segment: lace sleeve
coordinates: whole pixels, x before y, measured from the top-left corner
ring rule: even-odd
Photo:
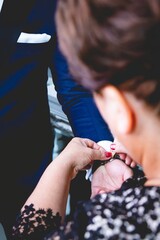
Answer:
[[[37,240],[43,239],[45,235],[46,235],[51,231],[55,230],[56,231],[59,227],[61,223],[61,218],[59,214],[60,213],[54,214],[51,209],[44,210],[44,209],[35,210],[34,205],[32,204],[28,206],[26,205],[24,209],[19,215],[16,220],[16,222],[14,226],[12,231],[13,239],[19,239],[28,240],[39,239]]]

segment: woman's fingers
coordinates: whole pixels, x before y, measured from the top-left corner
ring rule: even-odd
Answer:
[[[112,144],[111,142],[110,148],[112,152],[113,156],[115,152],[116,153],[119,155],[120,159],[124,160],[124,161],[126,164],[127,165],[133,168],[136,166],[136,162],[129,156],[125,147],[124,147],[116,138]]]

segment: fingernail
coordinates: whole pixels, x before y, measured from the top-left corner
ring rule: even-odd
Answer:
[[[110,152],[105,152],[105,156],[108,158],[112,157],[112,153]]]
[[[110,147],[111,150],[115,150],[116,146],[115,142],[114,144],[113,142],[110,146]]]

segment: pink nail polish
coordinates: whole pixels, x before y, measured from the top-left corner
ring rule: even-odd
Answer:
[[[110,152],[105,152],[105,156],[108,158],[111,158],[112,157],[112,153]]]

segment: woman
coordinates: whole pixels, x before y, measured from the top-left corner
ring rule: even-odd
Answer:
[[[53,217],[53,226],[45,224],[46,228],[54,230],[44,239],[155,239],[160,239],[160,158],[159,154],[160,132],[160,38],[160,2],[156,0],[133,0],[60,0],[57,11],[57,22],[59,33],[60,46],[70,65],[70,70],[81,84],[92,91],[97,105],[104,119],[109,126],[113,134],[122,144],[131,158],[143,167],[145,177],[131,178],[124,182],[120,189],[109,193],[104,192],[92,197],[88,202],[80,204],[75,214],[74,220],[59,227],[58,217]],[[88,140],[76,140],[62,153],[62,157],[66,156],[69,161],[60,161],[61,156],[54,166],[57,171],[57,178],[59,182],[63,181],[59,169],[68,177],[68,181],[60,185],[65,188],[54,190],[52,200],[57,208],[52,207],[53,213],[59,211],[62,216],[64,212],[64,208],[58,210],[57,203],[63,205],[65,192],[69,185],[69,179],[80,169],[91,163],[97,156],[101,160],[105,159],[104,149],[99,147],[94,143]],[[39,187],[37,191],[35,190],[27,201],[25,205],[33,203],[35,210],[42,206],[45,210],[49,206],[46,194],[43,203],[38,194],[46,190]],[[79,159],[76,159],[75,150],[85,143],[90,151],[89,158],[83,156],[81,149],[79,149]],[[27,210],[17,222],[20,227],[26,219]],[[113,163],[109,161],[105,166],[106,167]],[[115,151],[119,153],[119,149],[115,147]],[[77,148],[77,141],[81,144]],[[46,183],[48,177],[44,175]],[[36,226],[31,228],[36,231]],[[51,183],[48,178],[48,186]],[[56,172],[52,167],[51,171]],[[40,234],[40,227],[37,231]]]

